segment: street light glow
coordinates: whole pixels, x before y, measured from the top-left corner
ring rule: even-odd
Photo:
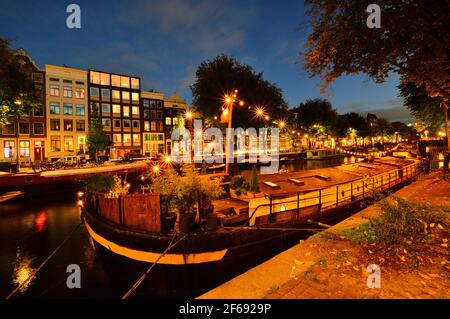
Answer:
[[[192,112],[191,111],[187,111],[186,116],[187,119],[191,119],[193,116]]]

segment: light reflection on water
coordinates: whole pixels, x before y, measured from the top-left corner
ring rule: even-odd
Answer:
[[[16,255],[16,259],[14,267],[13,276],[12,280],[16,287],[20,287],[19,291],[22,292],[26,291],[29,288],[36,276],[33,272],[34,272],[32,265],[35,259],[34,257],[30,257],[26,252],[22,253],[18,247]]]

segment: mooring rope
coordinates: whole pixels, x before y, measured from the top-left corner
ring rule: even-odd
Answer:
[[[175,233],[169,245],[165,250],[157,259],[147,270],[137,281],[123,296],[122,299],[128,299],[134,292],[144,281],[153,268],[166,253],[167,253],[187,236],[187,234],[182,237],[174,243],[173,242],[177,234],[178,233]]]
[[[52,257],[56,255],[59,251],[75,232],[83,223],[79,223],[69,234],[53,251],[36,269],[32,271],[28,277],[18,286],[4,299],[9,299],[12,297],[36,275],[50,260]]]

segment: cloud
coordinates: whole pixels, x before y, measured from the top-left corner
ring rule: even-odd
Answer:
[[[188,66],[186,69],[186,75],[179,80],[178,83],[178,87],[182,89],[185,89],[190,88],[191,85],[195,82],[196,76],[196,68],[192,66]]]

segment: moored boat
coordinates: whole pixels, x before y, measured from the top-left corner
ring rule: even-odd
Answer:
[[[309,150],[304,152],[300,154],[300,158],[308,160],[322,160],[345,157],[345,155],[330,149],[318,149],[314,150]]]
[[[2,194],[0,194],[0,203],[2,203],[13,199],[20,196],[21,195],[25,193],[21,191],[12,191],[10,192],[6,192]]]

